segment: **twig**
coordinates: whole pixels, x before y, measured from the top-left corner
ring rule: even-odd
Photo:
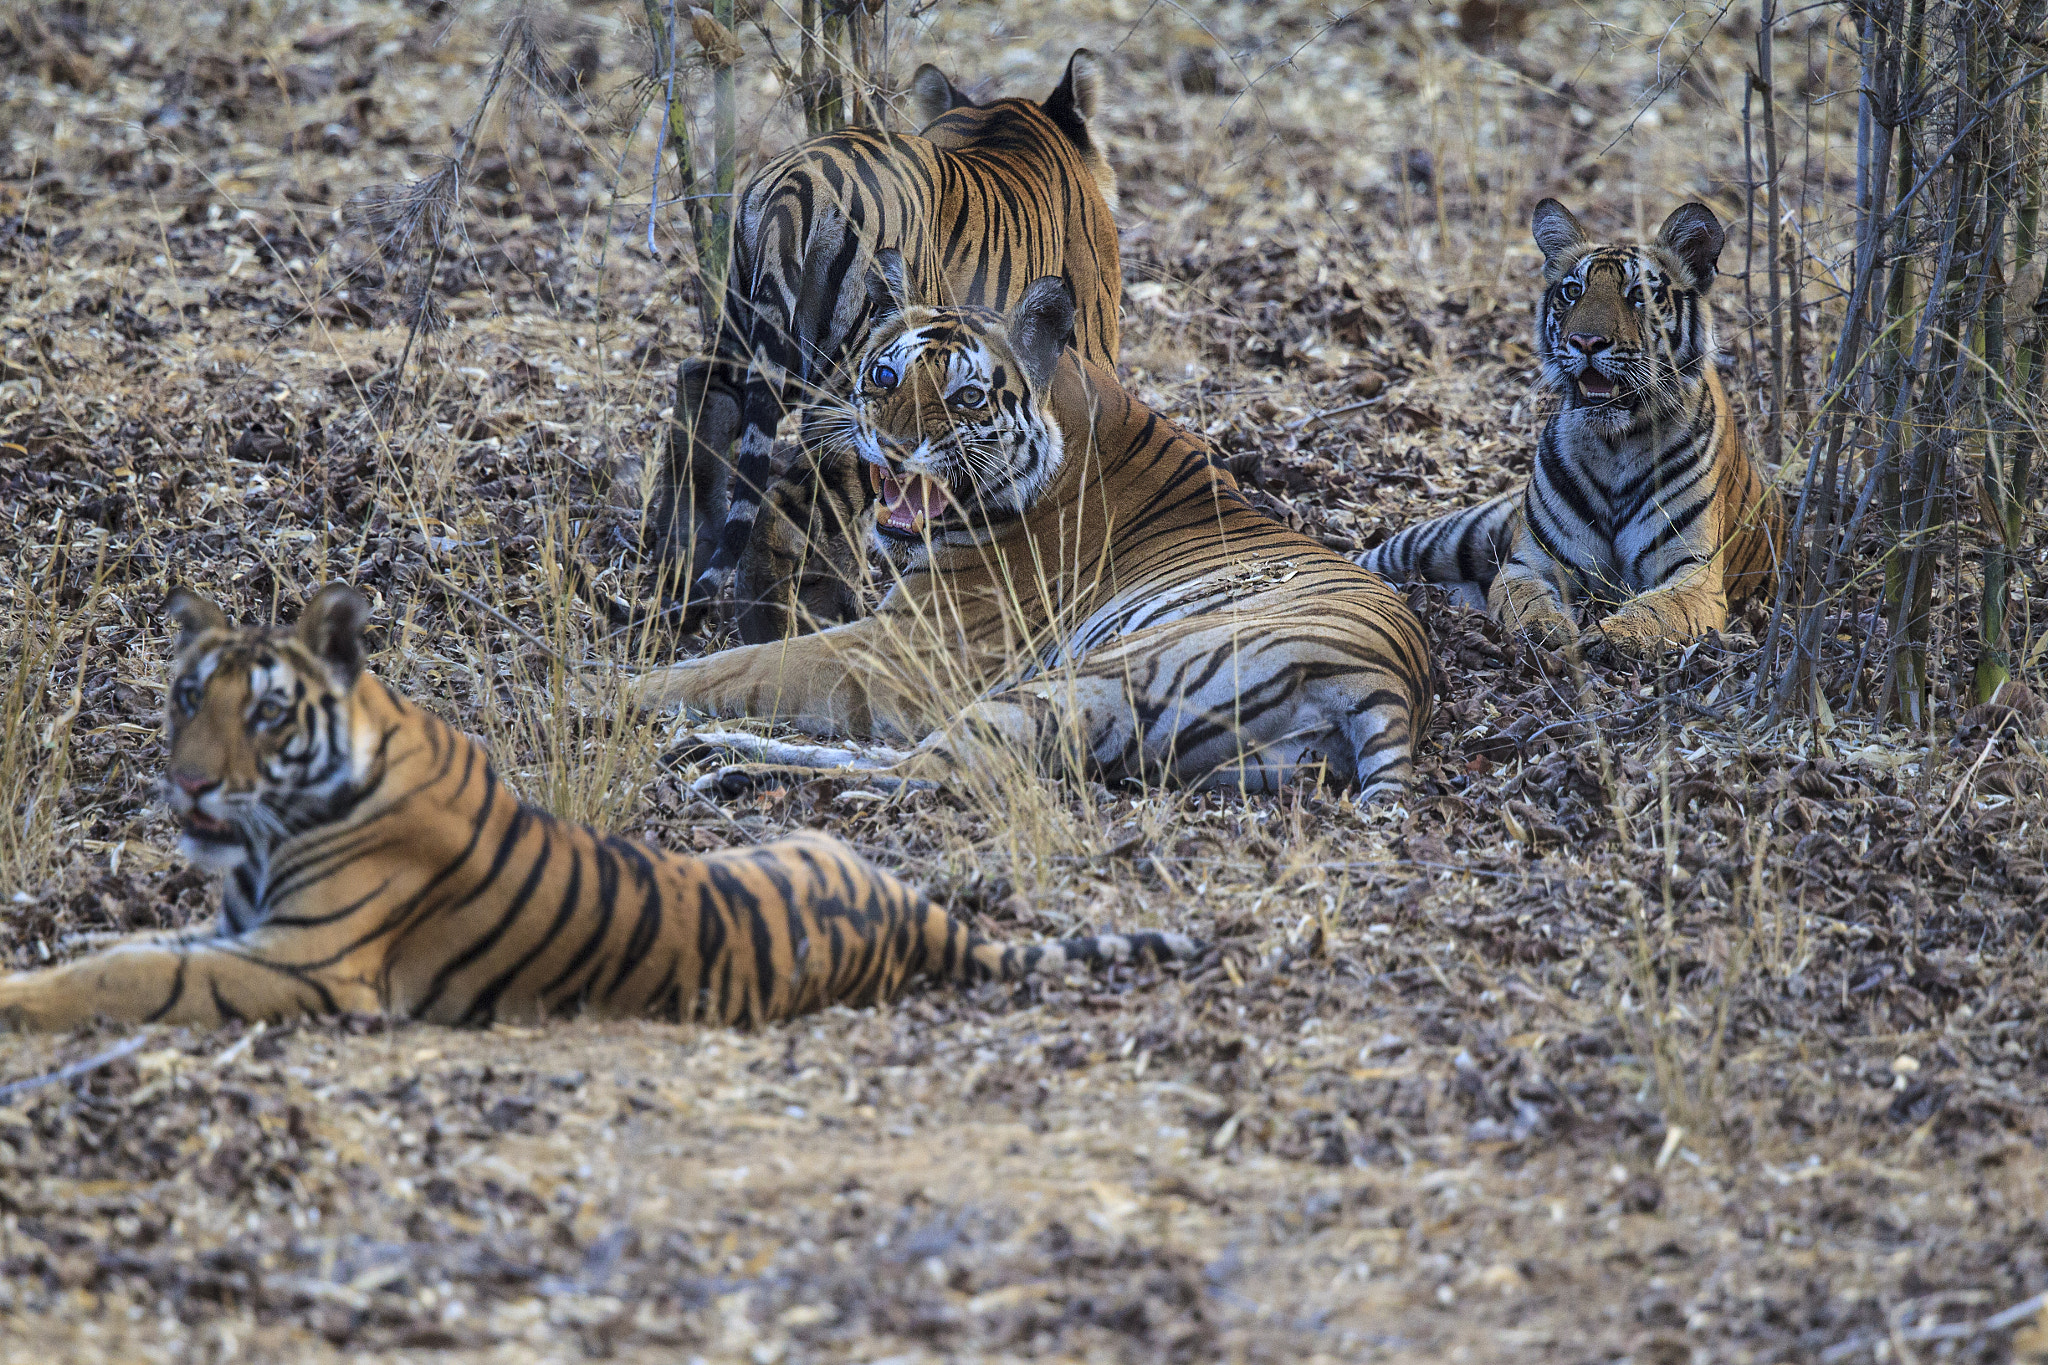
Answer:
[[[1657,103],[1659,99],[1689,71],[1692,59],[1715,30],[1732,6],[1733,0],[1727,0],[1705,30],[1691,46],[1676,67],[1672,75],[1660,82],[1644,100],[1642,107],[1593,160],[1602,158],[1631,133],[1644,114]]]
[[[150,1033],[135,1034],[103,1052],[42,1075],[0,1085],[0,1101],[5,1101],[15,1095],[49,1084],[67,1082],[100,1069],[126,1057],[137,1051],[148,1041]]]
[[[1305,429],[1317,423],[1354,413],[1379,404],[1385,399],[1385,393],[1372,398],[1334,409],[1316,413],[1287,425],[1284,429],[1291,432]]]
[[[1979,755],[1959,784],[1934,826],[1920,843],[1923,849],[1941,832],[1957,805],[1969,788],[2000,737],[2017,712],[2008,712],[1993,730]]]
[[[573,672],[580,671],[581,665],[573,664],[552,647],[490,603],[455,584],[437,570],[429,569],[427,575],[446,592],[456,595],[471,605],[489,614],[566,670]]]

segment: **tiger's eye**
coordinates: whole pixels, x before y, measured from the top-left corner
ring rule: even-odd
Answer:
[[[189,716],[196,712],[200,696],[200,688],[192,678],[188,677],[180,680],[174,691],[174,703],[180,711]]]
[[[975,409],[983,407],[986,402],[986,394],[982,389],[972,386],[965,386],[955,392],[952,398],[953,405],[960,408]]]
[[[886,390],[895,388],[899,382],[899,375],[895,368],[885,362],[879,362],[872,367],[870,374],[870,381],[875,387]]]
[[[1577,301],[1583,291],[1583,287],[1577,280],[1569,279],[1560,284],[1560,295],[1566,303],[1572,303]]]
[[[261,724],[274,724],[286,715],[287,709],[283,703],[274,698],[267,698],[258,705],[254,717]]]

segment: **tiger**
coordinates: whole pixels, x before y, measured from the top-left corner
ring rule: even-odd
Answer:
[[[180,852],[225,880],[218,921],[191,932],[141,934],[65,965],[0,977],[0,1021],[24,1028],[65,1029],[96,1018],[206,1026],[361,1011],[459,1026],[573,1014],[758,1026],[826,1006],[886,1003],[925,975],[953,982],[1010,981],[1071,966],[1191,958],[1199,946],[1174,933],[1103,934],[1024,948],[996,943],[834,838],[817,832],[695,858],[565,821],[515,798],[497,776],[482,744],[396,694],[365,668],[365,599],[344,583],[319,589],[292,628],[232,625],[215,603],[181,588],[165,604],[179,629],[165,718],[170,755],[162,795],[181,826]]]
[[[1071,344],[1076,300],[1059,275],[1032,280],[1012,310],[912,303],[886,250],[869,276],[874,321],[851,396],[812,415],[814,441],[857,458],[880,491],[874,533],[900,555],[900,574],[872,615],[812,634],[720,651],[627,680],[628,703],[644,709],[681,707],[690,717],[771,718],[820,738],[875,742],[876,749],[788,743],[734,734],[707,735],[765,765],[882,769],[890,781],[950,783],[1005,750],[1033,773],[1268,793],[1301,776],[1357,785],[1369,800],[1396,794],[1412,776],[1412,747],[1433,706],[1434,665],[1417,617],[1380,578],[1258,511],[1201,441],[1149,406]]]
[[[908,96],[923,131],[913,136],[852,127],[812,138],[761,167],[738,197],[722,320],[711,359],[686,361],[679,371],[668,444],[649,508],[649,529],[663,577],[691,577],[689,623],[725,588],[748,550],[768,478],[776,428],[786,408],[842,388],[842,367],[869,325],[864,278],[874,251],[887,246],[903,254],[913,290],[924,300],[1008,307],[1030,280],[1049,273],[1064,275],[1081,303],[1076,335],[1086,357],[1112,367],[1118,358],[1121,268],[1115,223],[1116,175],[1092,129],[1104,78],[1094,53],[1078,48],[1045,101],[1006,97],[978,105],[929,63],[913,75]],[[743,640],[779,639],[790,625],[851,619],[857,606],[838,586],[859,562],[859,530],[867,489],[821,482],[803,460],[772,499],[766,541],[734,584]],[[831,559],[825,577],[805,577],[805,556],[823,548]],[[820,516],[813,505],[823,495],[847,516]]]
[[[1532,475],[1522,488],[1470,508],[1412,525],[1358,557],[1363,566],[1396,582],[1428,581],[1452,586],[1461,599],[1551,649],[1605,644],[1627,657],[1642,657],[1728,627],[1730,613],[1774,580],[1783,520],[1781,497],[1763,478],[1738,433],[1713,358],[1715,347],[1707,293],[1715,278],[1725,233],[1708,206],[1691,201],[1671,212],[1653,243],[1595,243],[1563,204],[1547,197],[1534,210],[1531,231],[1546,260],[1535,333],[1543,381],[1562,401],[1541,432]],[[1600,614],[1583,633],[1573,621],[1573,608],[1582,600]]]

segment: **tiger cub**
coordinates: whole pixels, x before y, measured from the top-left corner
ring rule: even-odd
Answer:
[[[364,599],[343,584],[316,593],[294,630],[232,626],[213,603],[181,590],[167,604],[180,629],[165,722],[171,751],[163,795],[183,827],[180,849],[194,862],[227,877],[219,923],[190,933],[144,933],[63,966],[0,977],[0,1023],[60,1029],[96,1018],[206,1025],[348,1011],[379,1012],[451,1025],[570,1013],[757,1025],[837,1003],[861,1005],[894,999],[919,975],[964,983],[1122,960],[1190,957],[1195,945],[1175,934],[1104,935],[1021,949],[994,944],[833,837],[809,832],[761,846],[693,858],[563,821],[518,800],[500,783],[480,743],[398,697],[364,669]]]
[[[1532,229],[1545,258],[1545,287],[1537,309],[1537,349],[1545,382],[1563,401],[1540,435],[1533,474],[1522,490],[1405,529],[1360,557],[1360,564],[1395,581],[1429,581],[1455,586],[1468,601],[1553,648],[1603,641],[1630,655],[1645,655],[1727,626],[1730,612],[1773,580],[1782,525],[1781,501],[1744,449],[1712,358],[1714,345],[1707,295],[1724,244],[1724,232],[1707,206],[1689,202],[1671,213],[1654,242],[1593,243],[1574,215],[1552,198],[1534,211]],[[1583,635],[1572,618],[1582,601],[1597,615]]]
[[[1092,128],[1102,82],[1098,59],[1081,48],[1072,54],[1060,84],[1042,102],[1008,97],[977,105],[930,64],[915,72],[908,92],[922,131],[917,136],[849,128],[809,139],[761,168],[738,194],[722,324],[712,360],[687,362],[679,373],[668,454],[657,479],[650,522],[658,558],[694,577],[691,618],[732,579],[742,637],[752,643],[851,617],[850,597],[837,588],[862,553],[858,539],[842,539],[852,508],[867,506],[863,489],[821,484],[806,460],[769,496],[769,470],[776,428],[785,411],[844,391],[843,363],[864,341],[869,319],[865,278],[878,248],[901,252],[914,294],[922,300],[1006,307],[1039,275],[1061,274],[1079,299],[1076,336],[1085,357],[1112,367],[1118,356],[1121,273],[1113,210],[1117,181]]]
[[[851,399],[812,418],[815,442],[865,472],[879,491],[875,533],[901,557],[901,574],[872,616],[814,634],[710,654],[633,680],[632,701],[716,716],[775,718],[824,737],[923,741],[910,755],[718,738],[773,764],[889,766],[903,779],[948,781],[992,738],[1040,772],[1080,771],[1102,778],[1267,792],[1311,770],[1379,797],[1401,791],[1432,703],[1432,663],[1418,619],[1378,577],[1260,513],[1195,440],[1071,347],[1076,303],[1058,275],[1032,281],[1012,311],[911,305],[903,295],[901,266],[883,251],[871,282],[876,318]]]

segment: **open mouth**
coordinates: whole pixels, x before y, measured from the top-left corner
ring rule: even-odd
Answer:
[[[1582,392],[1588,398],[1603,401],[1610,401],[1616,396],[1617,387],[1613,380],[1595,371],[1589,371],[1579,376],[1577,381]]]
[[[204,840],[219,840],[232,837],[231,827],[225,822],[206,815],[196,809],[183,816],[183,829],[186,834]]]
[[[878,528],[887,534],[905,538],[920,537],[930,521],[944,514],[951,505],[944,483],[927,475],[909,473],[900,479],[885,471],[876,469],[881,506],[877,520]]]

